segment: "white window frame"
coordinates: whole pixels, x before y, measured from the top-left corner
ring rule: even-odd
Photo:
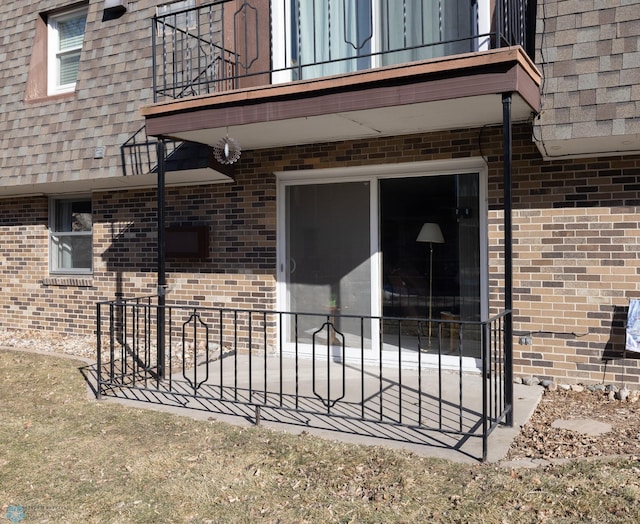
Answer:
[[[63,203],[84,202],[89,202],[93,213],[92,196],[77,196],[72,197],[58,197],[49,199],[49,272],[52,274],[93,274],[93,217],[90,231],[58,231],[55,229],[56,225],[56,216],[59,205]],[[71,238],[73,237],[88,237],[90,240],[90,252],[89,254],[90,266],[81,268],[71,268],[59,267],[58,262],[62,238]]]
[[[47,89],[48,95],[53,95],[75,91],[77,78],[72,82],[64,84],[60,84],[60,57],[74,53],[81,53],[84,42],[84,36],[86,33],[86,19],[88,8],[86,7],[79,8],[52,14],[47,17],[47,32],[48,36],[47,43],[47,55],[48,87]],[[76,17],[83,13],[85,17],[85,30],[81,44],[75,47],[61,51],[60,48],[60,37],[58,27],[60,22]]]

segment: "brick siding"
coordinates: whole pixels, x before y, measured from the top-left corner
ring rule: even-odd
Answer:
[[[621,359],[624,342],[624,323],[629,298],[640,297],[640,214],[640,156],[616,157],[543,162],[531,138],[531,126],[522,124],[514,129],[514,331],[532,336],[531,346],[515,345],[515,374],[551,377],[564,381],[640,383],[640,368],[636,359]],[[502,135],[499,127],[327,144],[318,144],[243,153],[234,183],[167,189],[167,226],[206,225],[210,236],[208,259],[167,259],[167,275],[171,301],[212,306],[275,308],[276,268],[276,171],[298,170],[484,156],[489,166],[489,221],[490,303],[493,313],[502,309]],[[93,332],[95,301],[114,298],[116,291],[132,296],[155,293],[156,197],[155,189],[105,192],[93,194],[94,242],[94,275],[85,279],[52,278],[48,275],[47,199],[42,197],[0,199],[0,288],[1,328],[39,329],[88,334]]]

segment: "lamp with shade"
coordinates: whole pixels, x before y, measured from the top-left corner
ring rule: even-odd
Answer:
[[[433,246],[434,243],[444,243],[444,238],[440,226],[436,223],[424,223],[416,239],[417,242],[429,243],[429,300],[428,323],[428,343],[430,348],[431,342],[432,328],[431,324],[432,314],[432,280]]]

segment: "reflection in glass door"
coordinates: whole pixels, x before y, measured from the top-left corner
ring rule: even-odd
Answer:
[[[298,341],[310,343],[315,332],[328,320],[345,339],[345,346],[360,348],[362,333],[365,339],[370,340],[370,322],[365,322],[363,334],[360,319],[344,318],[339,315],[353,315],[369,317],[371,313],[371,257],[370,234],[370,184],[366,182],[353,182],[286,186],[286,218],[287,236],[286,255],[289,311],[299,313],[297,325]],[[330,333],[325,330],[315,342],[322,342]],[[293,323],[289,324],[290,331],[294,329]]]
[[[479,175],[469,174],[385,179],[380,181],[380,237],[382,256],[383,307],[382,312],[384,317],[436,320],[430,323],[405,322],[403,336],[408,346],[418,347],[418,342],[408,344],[411,337],[421,337],[420,349],[435,352],[440,335],[445,353],[458,353],[461,326],[456,321],[478,321],[481,317],[481,278],[479,184]],[[443,242],[418,242],[417,238],[424,223],[437,224],[442,232]],[[465,327],[464,356],[474,356],[478,345],[465,340],[477,339],[479,334]],[[387,321],[385,335],[396,336],[388,331],[398,324]],[[440,326],[439,320],[449,321]]]

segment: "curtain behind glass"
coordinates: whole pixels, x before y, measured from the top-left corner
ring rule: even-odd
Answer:
[[[298,35],[294,34],[296,41],[292,47],[297,50],[299,70],[298,78],[312,78],[349,72],[371,66],[368,56],[365,60],[357,57],[370,54],[372,33],[371,22],[371,0],[293,0],[294,21],[297,18]]]
[[[474,45],[472,38],[474,31],[472,25],[474,0],[379,0],[380,10],[382,66],[468,52],[472,50]],[[443,44],[436,43],[460,39],[465,40]]]

